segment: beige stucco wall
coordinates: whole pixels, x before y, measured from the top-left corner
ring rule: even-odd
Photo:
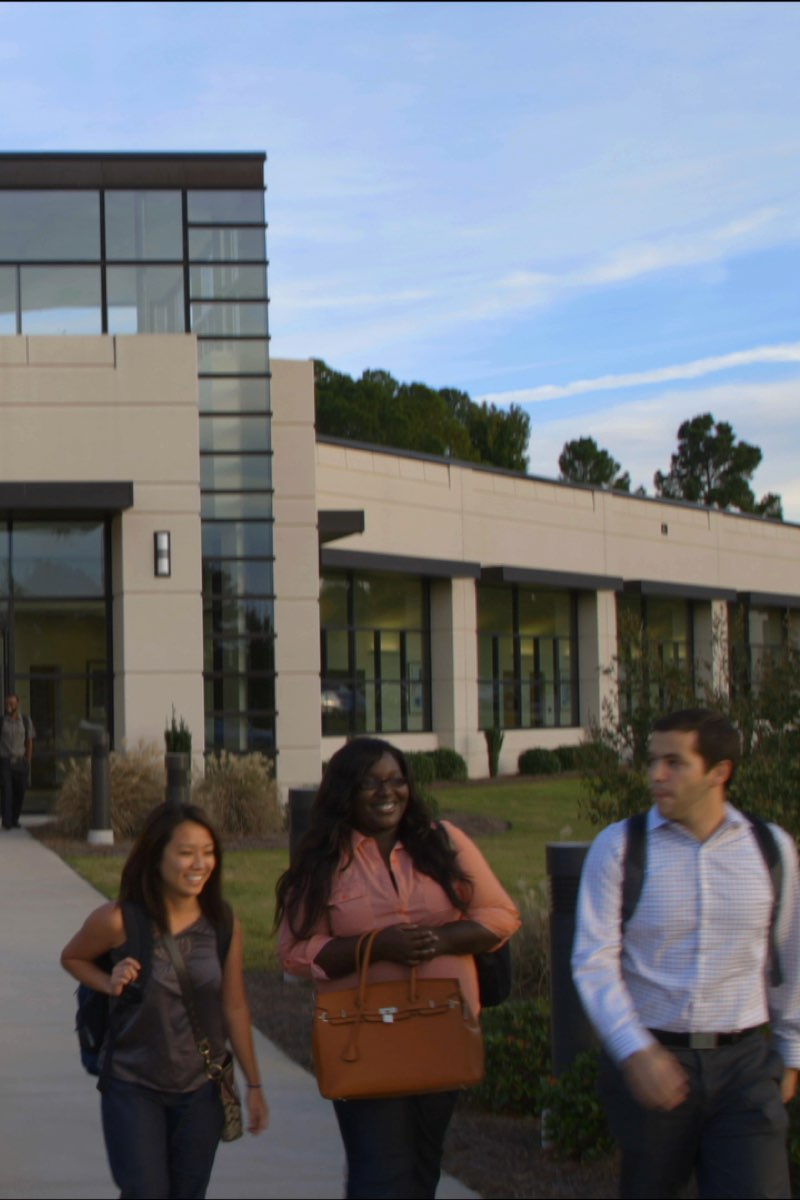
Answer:
[[[139,335],[127,337],[0,337],[0,479],[6,482],[134,482],[134,507],[114,517],[112,532],[115,742],[133,744],[141,738],[163,742],[163,729],[173,704],[192,730],[195,752],[204,748],[200,510],[196,340],[190,336]],[[172,543],[172,576],[164,580],[153,577],[153,533],[169,529]]]
[[[733,515],[681,504],[612,494],[601,490],[476,469],[469,466],[322,442],[317,447],[316,483],[318,508],[363,509],[366,517],[365,533],[337,541],[337,548],[385,554],[574,573],[800,596],[800,527]],[[477,729],[474,615],[463,618],[463,592],[475,587],[469,580],[454,580],[452,584],[434,584],[434,635],[446,638],[433,654],[435,734],[442,743],[455,746],[467,758],[471,773],[485,773],[485,745]],[[610,666],[616,649],[616,617],[613,591],[582,594],[579,609],[579,643],[581,719],[584,724],[614,701],[613,679],[601,667]],[[554,746],[579,739],[580,730],[507,730],[500,769],[515,770],[517,753],[531,745]],[[712,601],[695,606],[698,651],[711,650],[711,628],[722,619],[724,606]],[[446,685],[456,692],[438,725],[435,700]],[[452,611],[448,622],[446,594]],[[452,669],[447,684],[442,673]],[[717,678],[719,663],[711,666]]]

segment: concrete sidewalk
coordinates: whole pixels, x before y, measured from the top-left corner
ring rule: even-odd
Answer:
[[[98,893],[23,829],[0,834],[0,1128],[3,1137],[0,1158],[0,1198],[112,1198],[116,1193],[105,1158],[95,1081],[82,1070],[74,1027],[74,982],[61,969],[58,959],[62,947],[100,900]],[[325,1200],[343,1195],[343,1154],[332,1106],[319,1096],[314,1080],[256,1031],[254,1033],[271,1112],[271,1126],[265,1134],[220,1147],[208,1194],[212,1200],[252,1200],[285,1197]],[[444,1177],[437,1196],[453,1200],[477,1195],[455,1179]]]

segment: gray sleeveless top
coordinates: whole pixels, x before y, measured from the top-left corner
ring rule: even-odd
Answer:
[[[116,1031],[111,1056],[110,1075],[115,1078],[168,1092],[192,1092],[208,1081],[203,1062],[198,1051],[175,971],[159,933],[154,929],[151,969],[139,1004],[112,1001]],[[215,930],[206,917],[202,915],[194,924],[175,937],[194,988],[196,1010],[201,1028],[210,1042],[214,1059],[219,1060],[225,1052],[226,1044],[222,1007],[222,974]],[[123,945],[115,954],[115,962],[125,956]]]

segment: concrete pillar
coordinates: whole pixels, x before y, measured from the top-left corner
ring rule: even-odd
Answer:
[[[580,708],[580,724],[585,728],[604,719],[606,715],[616,714],[618,705],[616,660],[617,652],[617,626],[616,593],[612,591],[599,591],[595,593],[581,593],[578,600],[578,653]]]

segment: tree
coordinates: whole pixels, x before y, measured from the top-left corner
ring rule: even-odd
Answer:
[[[587,484],[630,493],[630,476],[628,472],[618,475],[621,466],[606,449],[601,449],[592,437],[584,437],[566,442],[559,458],[559,466],[562,481],[583,484]]]
[[[384,370],[366,370],[358,380],[334,370],[318,359],[315,364],[316,428],[321,434],[472,461],[486,462],[498,467],[524,472],[527,465],[525,451],[530,433],[530,421],[525,411],[514,404],[507,410],[473,402],[466,393],[453,389],[435,389],[418,382],[401,384]]]
[[[669,473],[656,472],[654,482],[657,495],[668,498],[682,499],[722,509],[736,509],[741,512],[762,515],[782,521],[781,497],[769,492],[758,502],[750,486],[751,477],[763,459],[759,448],[737,439],[732,426],[726,422],[715,422],[713,414],[705,413],[682,423],[678,430],[678,448],[672,456]]]

